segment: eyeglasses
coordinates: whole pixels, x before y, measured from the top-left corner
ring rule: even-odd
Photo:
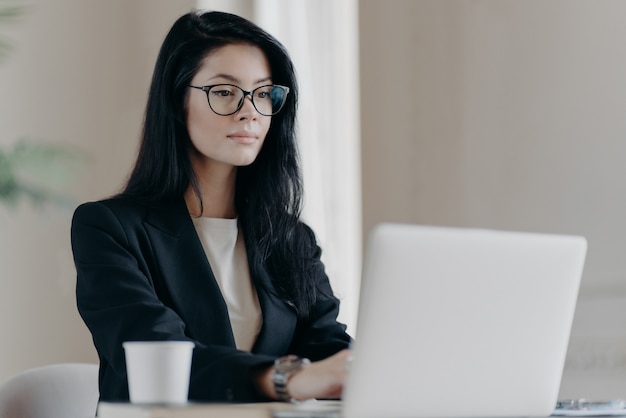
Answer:
[[[286,101],[289,92],[289,88],[281,85],[266,85],[258,87],[251,91],[247,91],[238,86],[230,84],[217,84],[219,85],[199,86],[189,85],[189,87],[201,90],[206,93],[209,105],[212,111],[219,115],[226,116],[234,114],[240,110],[243,105],[246,96],[250,96],[253,105],[259,114],[266,116],[271,116],[277,114],[282,108]]]

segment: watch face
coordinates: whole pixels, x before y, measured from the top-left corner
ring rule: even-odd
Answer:
[[[295,355],[287,355],[276,360],[274,367],[277,372],[284,373],[288,373],[295,370],[299,369],[309,364],[310,360],[306,358],[301,358]]]
[[[303,359],[302,359],[295,355],[289,355],[280,358],[276,360],[275,367],[278,371],[285,373],[301,367],[303,364]]]

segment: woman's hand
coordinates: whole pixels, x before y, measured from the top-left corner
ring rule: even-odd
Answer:
[[[351,350],[345,349],[323,360],[311,363],[292,375],[287,384],[287,389],[289,394],[292,398],[298,400],[315,399],[338,399],[342,397],[343,388],[347,375],[349,359],[351,355]],[[274,389],[272,378],[273,367],[269,367],[257,375],[257,385],[263,394],[271,398],[278,399]]]
[[[345,349],[323,360],[311,363],[295,374],[290,378],[286,388],[293,399],[302,400],[314,398],[319,399],[337,399],[341,398],[344,384],[347,376],[349,359],[351,355],[351,350]]]

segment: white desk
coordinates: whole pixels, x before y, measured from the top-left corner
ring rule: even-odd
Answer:
[[[287,403],[271,402],[269,403],[229,404],[195,403],[178,406],[145,406],[126,403],[100,403],[98,409],[98,418],[209,418],[213,417],[220,418],[272,418],[272,414],[276,411],[284,411],[296,408],[297,406]],[[311,403],[300,405],[297,408],[310,407],[316,410],[327,408],[337,408],[337,402],[321,402],[311,401]]]
[[[296,412],[293,416],[309,411],[338,410],[338,401],[308,401],[298,405],[277,402],[265,403],[234,404],[200,403],[191,403],[179,406],[149,406],[135,405],[128,403],[100,403],[98,410],[98,418],[273,418],[275,412]],[[587,415],[582,411],[578,411],[579,415],[571,414],[570,416],[586,417],[601,416],[596,413]],[[615,413],[605,415],[622,416],[626,416],[626,410],[624,413],[619,415]],[[302,417],[309,416],[305,413]]]

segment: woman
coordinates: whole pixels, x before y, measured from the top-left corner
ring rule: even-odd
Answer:
[[[148,99],[141,144],[136,163],[124,191],[110,199],[81,205],[75,212],[72,225],[72,244],[77,272],[77,302],[80,313],[91,332],[100,360],[100,396],[103,401],[129,400],[122,342],[136,340],[190,340],[195,343],[189,399],[238,402],[340,397],[346,372],[350,338],[337,320],[338,300],[333,296],[313,232],[299,220],[302,195],[294,133],[297,93],[293,66],[282,44],[252,23],[233,14],[192,12],[179,18],[165,38],[157,60]]]

